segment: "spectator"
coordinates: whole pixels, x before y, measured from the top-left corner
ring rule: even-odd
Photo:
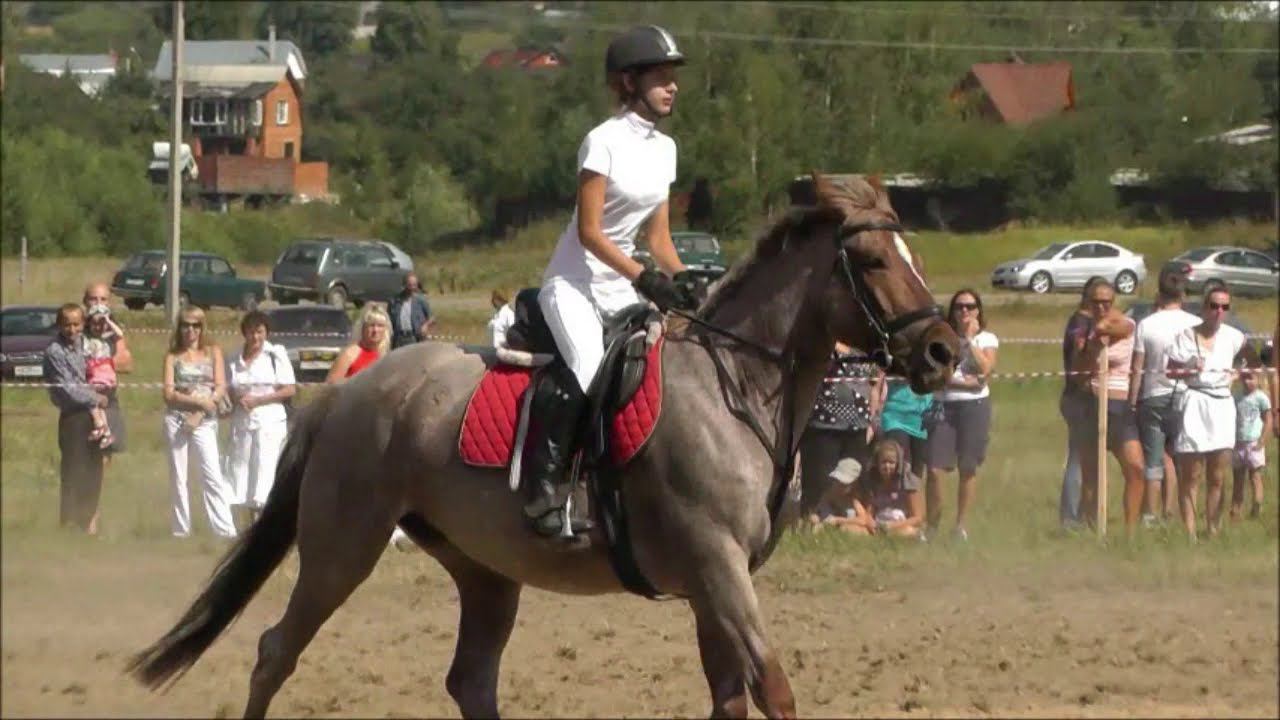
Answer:
[[[173,537],[186,538],[192,533],[187,488],[188,448],[194,444],[203,482],[203,501],[212,531],[219,537],[230,538],[236,535],[230,507],[235,490],[225,481],[220,468],[217,441],[217,418],[220,404],[225,403],[226,394],[223,358],[220,348],[206,337],[204,312],[199,307],[187,306],[181,310],[164,360],[163,395],[168,410],[162,421],[170,452],[170,475],[173,505],[171,518]]]
[[[1196,534],[1195,503],[1199,482],[1207,475],[1206,506],[1205,510],[1207,530],[1212,537],[1220,530],[1222,494],[1236,439],[1236,407],[1230,393],[1233,371],[1246,345],[1243,333],[1222,322],[1231,305],[1230,293],[1220,286],[1206,293],[1201,314],[1201,324],[1179,335],[1169,353],[1169,372],[1176,378],[1186,379],[1186,390],[1182,402],[1181,429],[1174,446],[1178,464],[1180,510],[1187,531],[1194,540]]]
[[[491,292],[491,303],[494,309],[495,313],[488,323],[492,346],[497,348],[506,346],[507,332],[516,321],[515,313],[511,303],[502,291],[496,289]]]
[[[880,431],[883,438],[896,442],[903,451],[907,468],[918,478],[924,478],[927,458],[927,430],[923,419],[934,401],[932,393],[921,395],[914,392],[903,378],[892,378],[887,381],[887,392],[884,407],[881,414]]]
[[[110,398],[116,393],[118,383],[110,338],[124,337],[118,327],[111,321],[109,307],[104,304],[93,304],[88,308],[89,330],[85,333],[86,369],[86,380],[95,391]],[[101,450],[109,448],[115,441],[105,408],[95,407],[90,411],[94,427],[89,436],[89,440],[96,442]]]
[[[1242,512],[1245,480],[1247,476],[1252,488],[1251,518],[1259,518],[1263,497],[1263,472],[1265,468],[1265,439],[1271,433],[1272,417],[1272,405],[1268,396],[1259,386],[1260,372],[1266,372],[1259,368],[1244,371],[1241,376],[1243,390],[1236,402],[1237,418],[1236,448],[1234,461],[1234,478],[1230,516],[1232,520],[1238,520]]]
[[[269,342],[270,325],[268,317],[260,311],[250,311],[241,319],[240,328],[244,341],[241,352],[229,362],[226,374],[232,403],[231,422],[230,480],[237,503],[247,508],[254,519],[264,506],[275,477],[277,463],[288,432],[286,403],[295,395],[297,387],[293,370],[286,348]]]
[[[416,274],[411,272],[405,276],[403,289],[392,302],[389,311],[392,334],[392,349],[397,348],[424,340],[434,322],[425,294],[421,291]]]
[[[1169,349],[1178,335],[1201,322],[1198,317],[1182,309],[1186,283],[1185,274],[1171,269],[1161,272],[1155,311],[1138,323],[1135,335],[1129,402],[1136,409],[1139,435],[1144,459],[1145,491],[1146,497],[1144,522],[1176,514],[1177,500],[1177,480],[1170,451],[1179,428],[1180,415],[1177,411],[1182,391],[1177,383],[1165,374]]]
[[[987,379],[996,365],[998,338],[986,329],[987,324],[980,296],[974,290],[962,289],[954,294],[950,301],[948,320],[962,340],[963,348],[953,376],[948,380],[945,388],[935,394],[935,402],[942,402],[941,417],[929,434],[929,466],[926,486],[928,527],[930,533],[937,532],[942,512],[941,473],[959,469],[955,534],[958,539],[967,540],[966,517],[976,493],[976,473],[985,458],[992,416]]]
[[[1076,353],[1074,371],[1089,372],[1097,368],[1100,356],[1105,351],[1108,367],[1104,378],[1095,373],[1089,376],[1089,400],[1086,410],[1087,420],[1078,444],[1081,454],[1082,480],[1079,513],[1091,526],[1097,519],[1099,465],[1098,450],[1098,403],[1104,402],[1107,415],[1106,447],[1119,462],[1125,482],[1123,507],[1126,531],[1132,533],[1137,526],[1144,491],[1143,462],[1135,414],[1129,402],[1135,323],[1114,307],[1115,288],[1106,280],[1093,284],[1088,295],[1092,327],[1082,352]]]
[[[1104,279],[1095,277],[1087,281],[1082,291],[1079,305],[1068,321],[1063,335],[1062,350],[1064,376],[1064,386],[1059,405],[1060,412],[1068,428],[1068,445],[1060,497],[1059,512],[1060,524],[1069,530],[1082,520],[1079,511],[1081,476],[1081,448],[1090,423],[1088,415],[1091,402],[1087,387],[1086,378],[1072,374],[1077,355],[1083,352],[1085,344],[1093,329],[1093,322],[1088,300],[1093,286]]]
[[[83,333],[84,312],[80,305],[69,303],[59,307],[56,318],[59,333],[44,352],[43,373],[50,385],[49,393],[52,403],[59,409],[58,442],[60,453],[60,525],[75,526],[91,535],[97,535],[98,512],[104,468],[101,449],[87,439],[92,428],[91,408],[107,408],[109,398],[89,387],[86,381],[86,357]]]
[[[855,513],[859,514],[870,533],[907,537],[920,536],[925,519],[925,501],[920,490],[920,480],[908,468],[904,448],[891,439],[882,439],[875,444],[872,451],[873,462],[860,476],[854,485]]]
[[[355,334],[359,339],[342,350],[335,360],[325,380],[328,385],[340,384],[384,356],[390,349],[390,319],[382,304],[369,304],[363,309]]]
[[[1269,362],[1263,360],[1263,366],[1271,364],[1270,383],[1272,397],[1273,433],[1280,440],[1280,318],[1278,318],[1272,340],[1269,345],[1270,351]]]
[[[113,318],[109,318],[109,334],[98,335],[93,324],[89,322],[85,333],[91,338],[96,337],[106,342],[110,350],[114,369],[117,374],[130,374],[133,370],[134,361],[122,328]],[[109,403],[105,409],[106,416],[113,435],[113,441],[103,454],[104,463],[108,463],[115,454],[125,451],[127,434],[124,416],[119,403],[119,394],[111,391],[108,395]],[[110,308],[111,293],[106,283],[92,283],[85,287],[82,300],[87,317],[89,307],[93,305],[103,305]]]
[[[801,496],[824,498],[833,479],[847,485],[854,481],[868,459],[872,427],[882,403],[882,370],[865,356],[855,354],[845,345],[836,343],[826,379],[821,388],[808,426],[801,441]]]

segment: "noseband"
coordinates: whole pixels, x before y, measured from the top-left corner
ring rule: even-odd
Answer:
[[[842,227],[836,238],[840,264],[852,295],[870,326],[878,346],[870,351],[869,355],[877,365],[886,370],[893,364],[890,349],[891,340],[913,324],[922,320],[942,317],[941,308],[935,304],[890,318],[886,314],[860,274],[853,271],[853,266],[842,240],[864,232],[880,230],[903,232],[902,226],[896,223],[863,223]]]

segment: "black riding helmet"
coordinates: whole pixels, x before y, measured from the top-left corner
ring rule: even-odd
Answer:
[[[686,59],[677,47],[674,37],[664,28],[654,25],[634,27],[617,36],[609,45],[606,55],[606,73],[634,71],[657,65],[668,64],[683,65]]]

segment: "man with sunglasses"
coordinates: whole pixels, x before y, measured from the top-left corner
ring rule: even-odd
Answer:
[[[1223,487],[1231,468],[1231,455],[1236,439],[1236,407],[1230,391],[1235,369],[1239,367],[1247,348],[1245,334],[1223,322],[1231,307],[1231,296],[1225,288],[1219,287],[1208,292],[1202,308],[1200,325],[1179,334],[1169,352],[1168,369],[1171,377],[1185,381],[1186,389],[1181,402],[1181,430],[1174,445],[1179,465],[1179,504],[1184,525],[1194,540],[1196,531],[1195,504],[1200,479],[1207,475],[1206,522],[1209,534],[1215,536],[1220,529]]]

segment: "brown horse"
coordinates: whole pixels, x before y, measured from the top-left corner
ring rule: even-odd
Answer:
[[[664,349],[665,407],[648,445],[621,473],[637,565],[656,589],[686,597],[694,613],[700,650],[715,715],[746,716],[748,693],[768,717],[794,717],[795,699],[776,654],[767,641],[750,574],[771,552],[782,526],[768,502],[790,482],[790,461],[815,399],[835,340],[884,351],[919,392],[938,387],[951,372],[960,341],[941,319],[882,189],[860,178],[840,187],[815,174],[818,205],[794,211],[765,234],[751,253],[712,288],[697,317],[727,333],[673,320]],[[600,543],[571,553],[533,535],[521,513],[521,497],[508,491],[506,472],[467,467],[457,457],[457,439],[468,397],[493,356],[489,349],[430,343],[400,349],[349,382],[303,408],[284,451],[276,483],[259,519],[223,558],[203,592],[171,631],[134,659],[129,670],[154,689],[184,674],[239,614],[297,541],[300,572],[283,618],[261,636],[244,716],[261,718],[318,629],[373,570],[397,523],[450,573],[460,594],[461,616],[456,651],[445,685],[465,717],[496,716],[499,666],[525,584],[563,593],[598,594],[623,591]]]

